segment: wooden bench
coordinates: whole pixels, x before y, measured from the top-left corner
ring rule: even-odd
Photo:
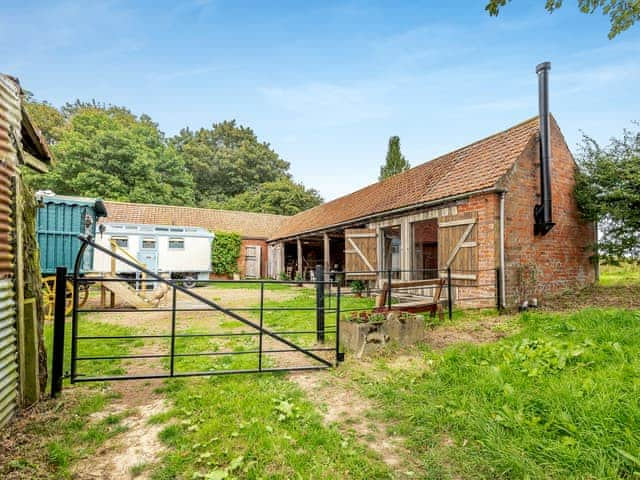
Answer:
[[[376,298],[376,306],[374,311],[380,313],[390,311],[402,311],[414,313],[429,312],[431,317],[435,317],[437,312],[440,319],[444,320],[444,314],[440,299],[443,287],[445,283],[445,279],[430,279],[428,280],[406,281],[391,282],[391,285],[385,281],[382,286],[381,292]],[[426,298],[423,300],[412,302],[399,303],[388,305],[388,299],[393,289],[406,288],[415,288],[418,287],[434,287],[434,294],[432,299]]]

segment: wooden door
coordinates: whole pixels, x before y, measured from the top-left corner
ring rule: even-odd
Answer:
[[[347,279],[360,279],[371,280],[376,278],[377,262],[377,235],[375,229],[349,229],[345,230],[345,270]]]
[[[477,280],[478,258],[477,219],[474,214],[462,214],[457,216],[441,217],[438,223],[438,266],[441,275],[446,276],[445,270],[451,268],[453,278],[457,280],[459,285],[461,281],[472,283]]]
[[[245,278],[260,278],[261,272],[261,247],[257,245],[247,245],[245,249]]]

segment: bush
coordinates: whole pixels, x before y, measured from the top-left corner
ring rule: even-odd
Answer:
[[[350,285],[351,291],[355,293],[362,293],[365,289],[365,285],[363,281],[359,280],[355,280],[350,283]]]
[[[241,235],[231,232],[215,232],[215,238],[213,244],[211,256],[212,266],[213,272],[220,275],[230,275],[238,272],[238,259],[241,253]]]

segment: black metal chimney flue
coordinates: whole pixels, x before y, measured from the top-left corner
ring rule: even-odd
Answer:
[[[534,230],[534,235],[545,235],[553,228],[552,213],[551,176],[550,170],[551,164],[550,123],[548,88],[548,73],[551,67],[550,61],[539,64],[536,68],[536,72],[538,76],[539,112],[539,124],[540,132],[539,136],[540,144],[540,178],[541,186],[540,190],[541,198],[541,203],[534,208],[534,215],[535,219]]]

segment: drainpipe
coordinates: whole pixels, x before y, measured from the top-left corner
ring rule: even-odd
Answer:
[[[500,290],[501,294],[500,303],[502,308],[506,308],[506,284],[505,277],[506,279],[505,270],[505,193],[503,190],[500,194],[500,204],[499,208],[500,212],[500,223],[499,227],[500,231],[499,235],[500,237],[499,244],[500,266]]]

